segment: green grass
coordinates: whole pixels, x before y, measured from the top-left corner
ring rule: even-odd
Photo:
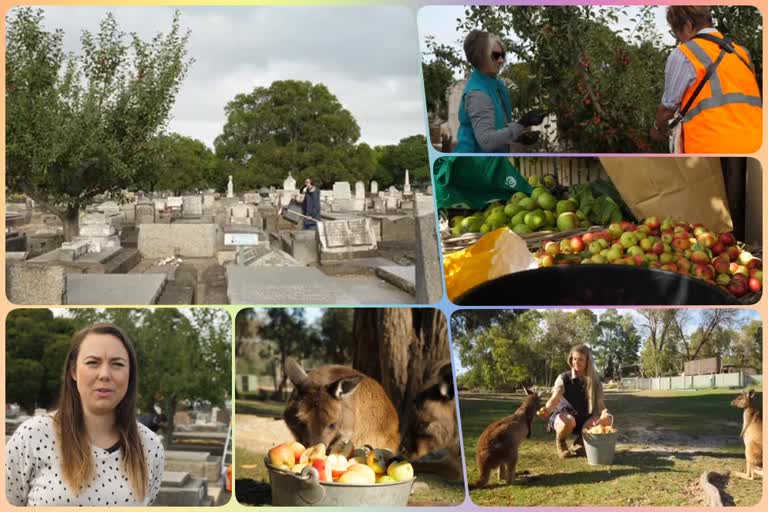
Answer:
[[[744,470],[744,448],[739,436],[741,425],[741,411],[729,406],[729,401],[738,394],[731,391],[611,393],[605,400],[611,413],[615,415],[619,438],[613,466],[589,466],[585,458],[559,459],[555,453],[554,433],[546,433],[544,421],[534,419],[533,436],[523,442],[517,468],[517,472],[528,471],[529,475],[519,475],[512,487],[500,483],[494,475],[488,488],[470,490],[470,497],[475,504],[490,506],[662,506],[701,505],[696,483],[704,470],[725,473]],[[474,483],[479,475],[475,460],[476,443],[484,428],[493,421],[512,413],[519,404],[519,398],[483,395],[477,398],[464,393],[460,401],[461,415],[469,483]],[[724,493],[738,506],[753,506],[761,499],[761,480],[748,481],[733,477],[725,482]]]
[[[285,402],[253,400],[238,399],[235,401],[236,413],[239,414],[251,414],[259,416],[282,418],[283,412],[286,406]]]
[[[264,461],[266,454],[252,452],[242,448],[236,448],[235,453],[235,492],[238,503],[250,505],[271,505],[271,493],[268,474]],[[418,475],[414,490],[409,499],[409,506],[425,506],[458,505],[464,501],[465,493],[463,483],[457,483],[447,482],[431,475]]]

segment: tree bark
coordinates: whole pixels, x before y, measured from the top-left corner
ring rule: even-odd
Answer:
[[[380,382],[400,415],[401,432],[405,427],[414,397],[425,388],[437,370],[436,363],[450,358],[446,320],[441,311],[430,308],[358,308],[355,312],[353,326],[355,344],[353,348],[353,367]]]
[[[72,241],[73,237],[77,235],[79,230],[79,208],[77,207],[68,206],[65,211],[57,213],[62,222],[63,228],[63,233],[65,241]]]

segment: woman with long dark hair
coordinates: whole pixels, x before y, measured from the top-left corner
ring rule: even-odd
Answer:
[[[158,494],[162,479],[164,463],[164,450],[158,437],[136,420],[138,373],[136,352],[128,336],[114,324],[96,323],[73,335],[65,365],[58,409],[51,414],[33,417],[18,427],[6,446],[6,497],[15,506],[143,506],[151,504]]]

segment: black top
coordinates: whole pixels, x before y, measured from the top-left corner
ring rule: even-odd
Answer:
[[[577,413],[576,417],[577,421],[585,421],[589,416],[589,404],[586,392],[586,380],[582,377],[572,377],[571,371],[567,371],[560,375],[564,385],[564,397]]]

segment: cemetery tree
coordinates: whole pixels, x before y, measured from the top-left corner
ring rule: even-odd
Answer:
[[[450,361],[446,318],[440,310],[425,308],[358,308],[354,310],[353,327],[353,367],[381,383],[400,416],[401,432],[405,432],[409,416],[409,406],[415,397],[434,376],[441,361]]]
[[[401,188],[404,182],[406,168],[409,170],[409,176],[412,184],[416,182],[430,182],[430,177],[428,161],[427,142],[423,135],[414,135],[401,139],[398,144],[376,147],[379,154],[378,161],[378,166],[384,170],[384,175],[390,177],[390,181],[379,184],[383,186],[395,185]]]
[[[218,157],[235,164],[234,183],[239,191],[266,186],[281,186],[283,180],[290,171],[300,184],[307,176],[322,184],[329,184],[339,180],[355,179],[354,172],[345,165],[355,150],[355,144],[360,136],[360,128],[352,115],[323,84],[314,84],[308,81],[285,80],[273,82],[269,87],[257,87],[249,93],[239,94],[225,106],[227,120],[222,133],[215,139],[215,151]]]
[[[174,133],[166,135],[161,135],[152,142],[155,147],[153,162],[153,166],[156,177],[153,190],[169,190],[178,196],[188,191],[201,190],[209,188],[216,188],[219,184],[217,178],[217,170],[218,164],[212,151],[201,141],[178,134]]]
[[[43,11],[22,6],[7,17],[6,60],[6,170],[7,185],[11,191],[24,193],[63,221],[65,240],[70,240],[77,232],[80,209],[99,195],[106,194],[119,200],[124,189],[138,188],[137,170],[146,165],[146,149],[150,142],[165,126],[180,85],[191,61],[185,58],[189,32],[182,32],[177,12],[168,31],[144,42],[137,34],[126,35],[119,27],[110,13],[102,20],[97,34],[83,31],[79,55],[64,53],[62,30],[49,31],[45,29]]]
[[[261,326],[259,334],[263,339],[273,342],[276,346],[281,368],[284,369],[286,361],[289,356],[301,359],[312,355],[313,344],[314,340],[304,318],[305,308],[271,308],[267,310],[267,321]],[[281,380],[276,387],[273,399],[280,400],[284,389],[287,383],[287,374],[283,370]]]

